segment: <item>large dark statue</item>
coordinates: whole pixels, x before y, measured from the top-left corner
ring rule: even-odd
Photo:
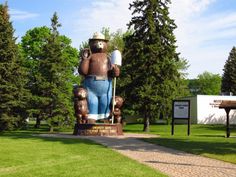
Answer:
[[[81,62],[79,66],[79,73],[84,76],[82,87],[87,90],[88,114],[81,116],[80,120],[88,120],[89,123],[94,122],[97,120],[102,119],[108,118],[111,112],[110,107],[112,99],[112,78],[119,76],[120,71],[117,65],[111,64],[111,61],[107,54],[108,40],[105,39],[104,35],[99,33],[95,33],[91,39],[89,39],[89,45],[90,49],[83,49],[81,57]]]

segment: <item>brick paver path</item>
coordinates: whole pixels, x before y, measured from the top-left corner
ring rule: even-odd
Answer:
[[[139,140],[138,138],[142,138],[155,137],[155,135],[130,134],[126,134],[123,136],[114,137],[90,136],[83,136],[63,135],[60,134],[56,135],[47,135],[50,136],[55,136],[73,138],[80,138],[89,139],[108,147],[112,148],[122,154],[154,168],[170,176],[175,177],[236,177],[236,165],[229,163],[204,157],[183,152],[167,148],[149,143]]]

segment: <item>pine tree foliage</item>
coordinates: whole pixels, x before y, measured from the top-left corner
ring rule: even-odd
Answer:
[[[133,28],[134,33],[125,38],[125,42],[124,59],[122,69],[122,77],[126,77],[126,83],[124,86],[125,93],[127,98],[127,103],[134,106],[145,118],[144,123],[144,131],[148,131],[149,123],[150,118],[155,117],[160,113],[165,114],[164,117],[170,116],[171,105],[172,99],[178,96],[181,77],[179,70],[179,58],[177,53],[175,44],[176,40],[173,31],[176,27],[174,20],[170,19],[168,9],[169,0],[137,0],[130,4],[130,9],[133,10],[132,14],[133,16],[129,24],[129,28]]]
[[[22,65],[22,60],[18,52],[18,48],[16,44],[16,39],[14,36],[14,30],[12,26],[8,12],[8,6],[9,5],[5,4],[0,6],[0,130],[6,130],[20,127],[24,123],[26,118],[27,100],[29,93],[25,88],[26,81],[26,72]]]
[[[231,51],[230,52],[229,56],[224,66],[223,72],[222,81],[221,91],[227,93],[232,92],[234,96],[236,93],[236,47],[233,47]]]

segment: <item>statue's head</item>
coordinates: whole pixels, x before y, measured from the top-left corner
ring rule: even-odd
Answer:
[[[82,100],[87,98],[87,90],[85,88],[81,87],[75,87],[73,91],[75,97],[76,97],[80,100]]]
[[[94,32],[93,38],[89,39],[89,45],[92,52],[93,53],[105,53],[107,52],[108,44],[108,40],[106,40],[104,35],[100,33],[96,32],[95,34]]]
[[[121,108],[123,104],[124,101],[122,97],[118,96],[115,96],[115,108]]]

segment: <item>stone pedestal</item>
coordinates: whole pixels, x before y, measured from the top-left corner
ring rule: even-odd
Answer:
[[[114,136],[123,135],[122,124],[75,124],[74,131],[73,135],[88,136]]]

